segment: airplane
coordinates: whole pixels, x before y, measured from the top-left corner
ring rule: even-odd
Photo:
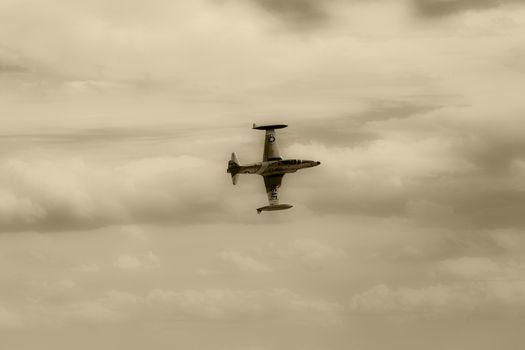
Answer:
[[[264,182],[266,189],[269,205],[261,207],[256,209],[258,214],[264,211],[271,211],[288,209],[294,206],[287,204],[279,204],[278,189],[281,185],[283,176],[287,173],[292,173],[302,169],[317,166],[321,164],[319,161],[292,159],[287,159],[283,160],[278,149],[276,134],[275,130],[287,127],[285,124],[256,125],[254,122],[253,129],[258,130],[265,130],[265,141],[262,162],[245,165],[240,165],[237,157],[234,151],[231,155],[231,159],[228,163],[227,173],[231,174],[233,185],[236,185],[239,174],[258,174],[263,176]]]

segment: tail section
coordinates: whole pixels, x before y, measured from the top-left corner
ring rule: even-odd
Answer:
[[[233,185],[236,185],[238,179],[238,175],[240,168],[239,162],[235,153],[233,152],[231,155],[231,159],[228,163],[228,165],[227,172],[231,174],[232,178],[232,181]]]

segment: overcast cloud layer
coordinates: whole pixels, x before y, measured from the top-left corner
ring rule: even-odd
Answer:
[[[0,343],[7,349],[258,349],[516,349],[524,340],[521,329],[525,318],[525,140],[523,85],[525,77],[525,8],[520,1],[418,0],[386,1],[315,0],[81,1],[0,1]],[[284,157],[321,160],[322,166],[284,176],[281,201],[295,205],[291,210],[257,215],[254,209],[266,203],[263,181],[257,176],[242,176],[234,188],[225,168],[233,150],[243,164],[261,159],[263,136],[250,128],[253,123],[289,123],[279,134]]]

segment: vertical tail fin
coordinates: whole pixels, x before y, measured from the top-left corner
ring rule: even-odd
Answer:
[[[240,167],[239,162],[235,153],[233,152],[231,155],[231,159],[228,163],[228,167],[227,172],[231,174],[232,178],[232,181],[233,185],[236,185],[238,178],[238,173],[240,169]]]
[[[239,165],[239,162],[235,153],[236,152],[232,152],[231,157],[231,161],[235,163],[237,165]]]

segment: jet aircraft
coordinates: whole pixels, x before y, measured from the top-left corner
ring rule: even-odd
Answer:
[[[245,165],[240,165],[237,157],[235,153],[231,153],[231,159],[228,163],[227,173],[231,173],[233,185],[236,185],[239,174],[258,174],[263,176],[264,182],[266,189],[269,205],[257,208],[258,215],[263,211],[269,211],[289,209],[293,206],[289,204],[279,204],[278,189],[281,185],[283,176],[287,173],[292,173],[298,170],[312,167],[320,165],[319,161],[292,159],[282,159],[277,146],[277,139],[275,130],[288,127],[284,124],[256,125],[254,122],[253,129],[260,130],[265,130],[265,142],[262,162]]]

